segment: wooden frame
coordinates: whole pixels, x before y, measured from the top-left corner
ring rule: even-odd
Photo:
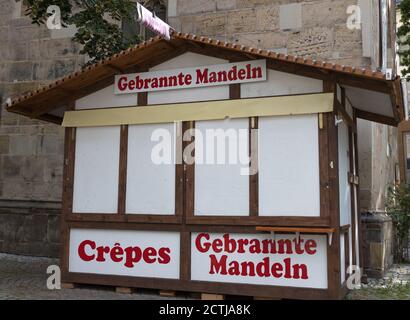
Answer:
[[[125,215],[125,202],[127,155],[127,125],[121,127],[119,191],[118,214],[85,214],[72,212],[72,203],[75,151],[75,128],[66,128],[63,200],[63,209],[61,222],[62,236],[61,262],[62,268],[62,278],[64,282],[85,283],[130,287],[152,288],[184,291],[215,292],[223,294],[241,294],[276,298],[309,299],[340,299],[346,292],[346,287],[340,283],[340,234],[346,232],[346,226],[341,227],[339,219],[338,160],[337,128],[334,119],[339,111],[335,108],[334,112],[319,114],[319,143],[320,191],[320,217],[258,217],[258,176],[249,176],[249,200],[250,215],[246,217],[225,216],[221,217],[193,216],[194,200],[194,164],[181,164],[176,166],[176,211],[181,212],[175,216],[153,215]],[[225,283],[216,283],[191,280],[191,232],[215,232],[257,233],[255,226],[295,227],[311,229],[312,233],[320,233],[315,227],[333,231],[333,241],[327,248],[327,257],[328,289],[322,289]],[[176,231],[180,233],[180,279],[176,280],[167,279],[75,273],[69,271],[69,254],[70,232],[71,228],[84,228],[118,230]],[[230,85],[230,99],[240,99],[240,85]],[[336,83],[332,81],[324,81],[323,92],[335,92]],[[182,122],[183,132],[196,126],[193,121]],[[249,118],[249,128],[258,128],[258,117]],[[251,156],[257,154],[254,149],[254,141],[249,139]],[[147,95],[138,99],[142,105],[146,105]],[[183,148],[190,141],[182,141]],[[257,160],[254,156],[252,160]]]

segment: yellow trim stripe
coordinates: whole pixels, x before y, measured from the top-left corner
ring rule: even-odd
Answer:
[[[333,93],[323,93],[319,94],[313,94],[290,96],[285,96],[217,101],[161,105],[157,105],[141,107],[126,107],[70,111],[65,112],[64,118],[62,126],[67,127],[85,127],[119,125],[132,124],[167,123],[177,121],[215,120],[229,118],[243,118],[259,116],[273,116],[307,114],[331,112],[333,109]]]

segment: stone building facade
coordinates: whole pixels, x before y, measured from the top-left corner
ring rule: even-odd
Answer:
[[[52,31],[43,26],[33,25],[28,17],[24,16],[24,9],[19,1],[12,0],[0,0],[0,99],[2,103],[0,118],[0,252],[7,252],[34,255],[57,256],[59,239],[59,212],[62,188],[62,171],[64,131],[60,127],[36,120],[31,120],[5,111],[3,107],[7,98],[32,90],[49,82],[72,72],[83,64],[85,58],[78,54],[80,48],[70,40],[71,32],[55,30]]]
[[[357,11],[358,0],[161,0],[167,6],[167,22],[178,31],[188,32],[255,47],[275,50],[280,52],[361,67],[379,67],[380,53],[378,14],[378,0],[359,0],[362,10],[360,27],[347,27],[353,13]],[[10,252],[27,254],[56,256],[58,252],[58,211],[61,199],[63,146],[63,131],[57,126],[27,119],[6,112],[2,108],[0,118],[0,252]],[[70,40],[74,30],[49,30],[44,26],[32,25],[30,19],[24,16],[22,5],[14,0],[0,0],[0,95],[3,104],[7,98],[36,88],[73,71],[81,66],[86,59],[79,54],[79,47]],[[361,203],[363,210],[383,209],[387,184],[394,182],[395,154],[395,129],[362,120],[359,129],[366,132],[367,141],[360,141]]]

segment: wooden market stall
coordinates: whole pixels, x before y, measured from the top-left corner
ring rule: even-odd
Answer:
[[[65,127],[64,191],[61,223],[62,245],[61,262],[63,282],[82,283],[195,292],[286,298],[341,298],[346,292],[347,268],[352,265],[361,266],[356,118],[361,118],[396,126],[403,117],[402,94],[399,79],[389,79],[382,73],[290,56],[193,35],[173,32],[169,41],[156,37],[101,62],[83,69],[36,91],[13,100],[6,110],[29,117],[56,123]],[[236,143],[245,154],[228,163],[212,152],[216,150],[235,155],[229,148]]]

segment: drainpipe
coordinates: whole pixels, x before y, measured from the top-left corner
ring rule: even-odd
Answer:
[[[381,48],[380,53],[380,68],[382,72],[386,72],[387,66],[387,50],[388,42],[387,44],[388,24],[388,0],[379,0],[380,22],[380,42]]]

